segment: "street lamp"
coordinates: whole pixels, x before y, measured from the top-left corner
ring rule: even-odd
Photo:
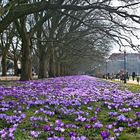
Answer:
[[[126,74],[126,50],[124,50],[124,84],[126,84],[126,77],[127,79]]]

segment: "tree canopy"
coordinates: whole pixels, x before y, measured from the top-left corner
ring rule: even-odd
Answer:
[[[35,0],[0,0],[0,33],[2,34],[6,32],[11,34],[11,38],[17,38],[20,45],[16,45],[21,47],[21,57],[20,57],[22,65],[21,79],[28,80],[26,79],[31,79],[33,53],[38,57],[37,62],[39,62],[39,73],[41,78],[46,77],[47,73],[53,73],[53,76],[68,73],[67,69],[75,70],[76,66],[82,69],[85,64],[87,69],[94,63],[98,63],[96,58],[100,58],[99,62],[101,62],[108,53],[108,52],[115,43],[122,47],[128,46],[134,49],[139,49],[139,44],[136,45],[132,38],[139,39],[137,32],[140,28],[140,16],[138,15],[138,11],[140,4],[139,0],[93,0]],[[16,57],[15,62],[18,60]],[[7,55],[5,52],[5,56]]]

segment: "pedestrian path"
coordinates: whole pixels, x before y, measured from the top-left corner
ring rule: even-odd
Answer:
[[[18,76],[0,76],[0,81],[9,81],[20,80],[20,77]],[[32,77],[34,78],[32,79],[37,79],[38,77],[38,75],[36,75]]]
[[[0,81],[6,81],[15,80],[19,80],[21,78],[18,76],[0,76]]]
[[[135,78],[134,82],[132,79],[128,79],[130,80],[127,80],[127,83],[131,84],[135,84],[140,85],[140,82],[139,84]],[[117,81],[124,83],[123,82],[123,81],[116,79],[114,80]]]
[[[127,81],[127,83],[138,84],[139,86],[140,82],[139,84],[136,80],[132,81],[134,80],[131,80]]]

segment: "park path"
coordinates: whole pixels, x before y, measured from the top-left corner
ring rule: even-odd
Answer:
[[[0,76],[0,81],[11,81],[20,80],[20,76]],[[33,79],[37,79],[37,77],[39,76],[35,75],[34,74]]]
[[[0,81],[8,81],[15,80],[19,80],[21,78],[18,76],[0,76]],[[134,82],[131,78],[130,80],[127,81],[127,83],[140,85],[140,83],[138,84],[135,78]],[[124,82],[117,79],[115,79],[115,81],[122,82],[122,83]],[[91,77],[94,78],[96,77]],[[110,81],[110,80],[109,79],[109,81]]]
[[[0,81],[6,81],[15,80],[19,80],[21,78],[18,76],[0,76]]]
[[[140,83],[137,83],[136,79],[133,81],[132,79],[128,79],[130,80],[127,80],[127,83],[131,84],[135,84],[140,85]],[[114,80],[117,81],[118,81],[123,83],[124,82],[117,79]]]

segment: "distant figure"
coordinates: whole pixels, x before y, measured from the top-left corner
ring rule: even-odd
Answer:
[[[132,76],[133,81],[134,81],[136,76],[135,71],[134,73],[133,71]]]
[[[139,81],[140,79],[137,75],[137,82],[139,85]]]
[[[111,80],[115,79],[114,78],[114,73],[112,73],[110,77]]]
[[[129,80],[129,75],[127,71],[126,74],[126,79]]]
[[[110,79],[110,73],[107,73],[107,79]]]

